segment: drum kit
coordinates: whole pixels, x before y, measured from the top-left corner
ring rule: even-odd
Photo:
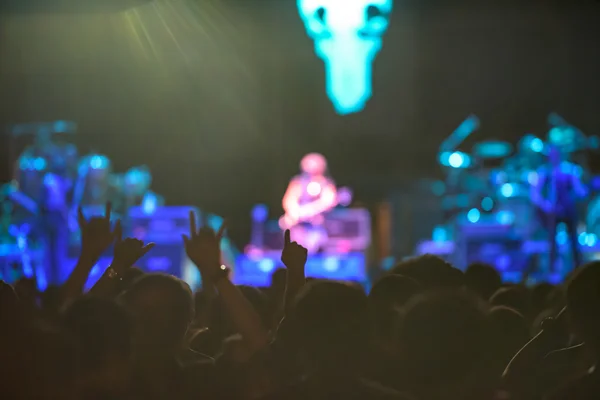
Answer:
[[[550,145],[556,146],[575,163],[585,182],[594,179],[587,166],[587,155],[592,151],[596,151],[600,148],[598,136],[588,137],[555,114],[551,114],[548,121],[552,126],[545,139],[530,134],[524,135],[515,146],[510,143],[502,141],[483,141],[474,145],[469,153],[455,150],[461,142],[456,142],[452,148],[444,145],[440,146],[439,162],[445,173],[446,178],[432,189],[442,200],[445,218],[444,225],[450,227],[457,223],[473,223],[486,221],[492,224],[512,224],[515,232],[521,236],[530,237],[539,231],[539,225],[535,222],[533,206],[530,199],[531,186],[537,183],[538,176],[537,172],[548,162],[546,153]],[[587,223],[589,231],[595,229],[600,231],[600,198],[591,196],[589,204]]]

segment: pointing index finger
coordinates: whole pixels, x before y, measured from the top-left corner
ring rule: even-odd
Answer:
[[[111,202],[107,202],[106,204],[105,211],[105,219],[110,221],[111,217],[111,214],[112,206]]]
[[[224,220],[219,229],[217,233],[216,232],[216,236],[219,240],[223,237],[227,224],[227,222]]]
[[[290,244],[291,243],[290,234],[290,230],[288,229],[286,229],[284,235],[284,245],[286,246]]]
[[[77,212],[78,210],[78,221],[80,225],[80,227],[85,225],[87,221],[86,220],[81,206],[79,206]]]
[[[190,226],[190,235],[192,236],[197,235],[196,218],[195,212],[192,210],[191,209],[189,214]]]
[[[116,243],[121,243],[122,241],[122,226],[120,220],[117,220],[117,223],[116,221],[114,231],[115,239]]]

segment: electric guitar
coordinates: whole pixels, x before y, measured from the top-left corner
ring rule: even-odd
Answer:
[[[302,205],[299,208],[299,212],[294,216],[287,213],[282,216],[279,221],[279,224],[282,229],[290,229],[298,224],[306,222],[314,224],[322,223],[324,216],[323,214],[340,205],[345,206],[349,205],[352,199],[352,192],[347,187],[343,187],[336,190],[336,197],[333,203],[328,205],[320,203],[319,199]]]

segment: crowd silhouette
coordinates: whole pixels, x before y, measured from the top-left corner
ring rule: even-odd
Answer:
[[[104,216],[87,220],[79,213],[82,247],[78,262],[65,284],[38,294],[34,282],[24,279],[11,286],[2,282],[0,296],[0,399],[89,399],[93,400],[162,399],[412,399],[417,400],[600,399],[600,384],[595,367],[600,355],[600,261],[579,266],[560,287],[542,283],[534,287],[502,284],[499,274],[487,264],[472,264],[464,272],[431,254],[402,261],[374,284],[369,293],[355,283],[312,279],[305,277],[306,249],[292,240],[286,230],[281,269],[275,272],[269,289],[233,285],[220,259],[220,241],[226,225],[217,232],[196,226],[196,216],[190,212],[190,232],[181,239],[186,252],[201,274],[204,288],[194,294],[185,282],[171,275],[142,272],[134,264],[154,246],[132,238],[123,238],[120,223],[112,226],[110,204]],[[112,248],[112,265],[87,294],[83,290],[93,265]]]

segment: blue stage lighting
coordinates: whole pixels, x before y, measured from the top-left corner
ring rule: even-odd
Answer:
[[[338,114],[345,115],[361,111],[372,94],[372,64],[382,45],[382,37],[387,29],[389,22],[388,16],[392,8],[392,0],[297,0],[297,6],[309,37],[313,38],[316,55],[325,62],[326,91]]]
[[[263,259],[259,262],[258,266],[261,271],[265,273],[269,273],[272,272],[275,268],[275,262],[270,259]]]
[[[464,158],[461,153],[457,152],[450,154],[449,161],[449,165],[454,168],[459,168],[463,165],[464,161]]]
[[[473,208],[468,212],[467,217],[468,221],[472,223],[475,223],[479,221],[481,215],[479,210],[475,208]]]
[[[506,183],[502,185],[500,190],[503,197],[509,198],[515,195],[515,188],[513,184],[507,183]]]
[[[504,225],[509,225],[513,223],[514,223],[515,217],[514,213],[510,211],[504,210],[500,211],[496,214],[496,219],[499,224]]]
[[[531,150],[535,152],[540,153],[544,150],[544,142],[539,138],[535,138],[531,140],[530,145]]]
[[[252,210],[252,219],[257,222],[265,222],[268,217],[268,209],[266,205],[262,204],[257,204]]]

